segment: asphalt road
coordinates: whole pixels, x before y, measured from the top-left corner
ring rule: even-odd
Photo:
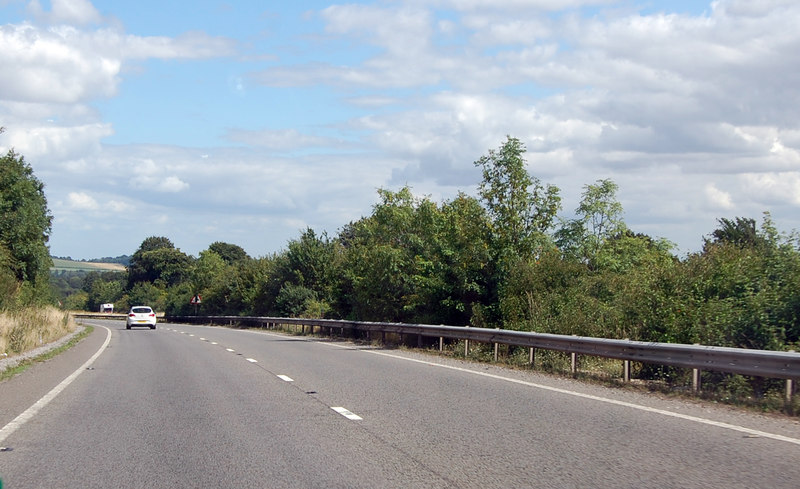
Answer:
[[[0,430],[74,370],[82,372],[44,407],[0,441],[0,477],[8,488],[447,488],[539,487],[544,488],[800,488],[800,424],[788,418],[762,416],[720,407],[659,398],[552,377],[403,351],[389,350],[261,332],[208,327],[160,324],[158,329],[125,330],[119,321],[90,321],[110,328],[110,342],[104,347],[107,330],[101,326],[77,347],[0,385]],[[82,364],[99,350],[99,357],[87,368]]]

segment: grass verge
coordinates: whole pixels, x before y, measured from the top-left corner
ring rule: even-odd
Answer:
[[[75,330],[76,326],[69,313],[50,306],[43,307],[32,307],[0,312],[0,354],[6,353],[10,356],[23,353],[61,338]]]
[[[35,357],[23,360],[15,366],[0,372],[0,382],[7,380],[23,372],[33,365],[46,361],[70,349],[93,332],[94,327],[86,325],[83,331],[80,332],[63,345],[59,347],[42,354]]]

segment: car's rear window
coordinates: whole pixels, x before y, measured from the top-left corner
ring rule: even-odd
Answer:
[[[148,307],[134,307],[131,312],[139,314],[144,313],[149,313],[153,311]]]

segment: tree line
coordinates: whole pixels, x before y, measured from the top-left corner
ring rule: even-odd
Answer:
[[[680,258],[674,255],[672,242],[633,231],[625,224],[615,182],[605,179],[585,185],[572,219],[559,218],[562,205],[559,189],[533,178],[525,168],[525,147],[518,139],[510,137],[474,163],[483,173],[476,197],[462,192],[443,203],[415,195],[409,187],[379,190],[370,214],[343,226],[334,237],[308,228],[278,252],[253,259],[238,245],[217,241],[194,257],[183,252],[166,237],[149,236],[129,258],[126,272],[91,272],[82,276],[50,276],[49,238],[52,220],[42,185],[22,156],[12,150],[0,159],[0,310],[59,301],[68,309],[98,310],[100,303],[115,302],[118,309],[145,303],[172,314],[245,315],[293,316],[476,326],[649,341],[676,342],[775,350],[796,349],[800,344],[800,248],[797,234],[780,233],[767,212],[760,223],[750,217],[720,218],[699,251]],[[197,293],[203,298],[200,307],[188,303]]]
[[[495,150],[491,150],[474,163],[483,173],[477,197],[463,193],[440,203],[414,195],[409,187],[393,190],[380,189],[370,215],[344,225],[334,237],[307,228],[281,251],[259,258],[250,257],[239,245],[215,242],[195,258],[179,250],[167,237],[147,237],[131,257],[127,273],[89,273],[78,292],[65,299],[68,307],[94,309],[105,301],[124,306],[146,303],[174,315],[202,314],[287,316],[495,327],[538,332],[778,350],[798,347],[800,332],[800,251],[796,234],[781,234],[767,213],[761,222],[743,217],[718,219],[719,227],[706,236],[703,249],[680,259],[674,255],[672,242],[633,231],[625,224],[615,182],[605,179],[586,185],[572,219],[558,218],[562,207],[559,189],[530,176],[525,167],[525,146],[510,136]],[[203,298],[200,307],[188,302],[197,293]]]

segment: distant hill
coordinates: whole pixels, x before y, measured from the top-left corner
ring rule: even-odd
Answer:
[[[121,263],[86,261],[77,261],[61,258],[52,258],[53,262],[53,266],[50,268],[51,272],[56,271],[83,271],[87,272],[94,271],[126,271],[125,265]]]
[[[52,259],[57,259],[61,260],[81,262],[96,263],[100,263],[121,264],[125,266],[129,266],[131,257],[128,255],[121,255],[116,257],[108,257],[89,259],[74,260],[68,256],[51,256]]]

